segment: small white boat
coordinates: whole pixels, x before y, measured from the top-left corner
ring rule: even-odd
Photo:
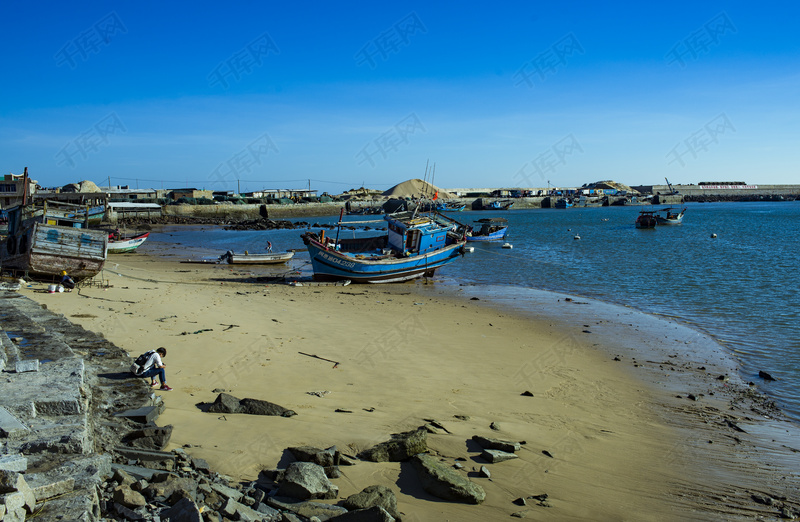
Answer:
[[[278,264],[285,263],[292,259],[294,255],[293,251],[278,253],[256,254],[250,254],[246,250],[244,254],[237,254],[229,250],[219,258],[218,262],[226,262],[230,264]]]
[[[502,248],[507,249],[512,249],[513,247],[514,246],[510,243],[504,243],[502,246]]]
[[[665,213],[662,216],[657,213],[654,215],[658,225],[678,225],[682,224],[682,221],[686,208],[682,209],[679,213],[672,212],[673,207],[668,207],[663,209],[656,211]]]
[[[109,237],[108,243],[107,252],[115,254],[129,252],[133,251],[144,243],[149,236],[149,232],[129,238],[123,238],[116,240]]]

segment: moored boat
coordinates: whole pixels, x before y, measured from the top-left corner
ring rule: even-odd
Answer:
[[[466,237],[467,242],[480,241],[492,241],[501,240],[506,237],[508,228],[508,221],[504,218],[485,218],[475,221],[481,225],[477,231],[468,231]]]
[[[302,236],[310,255],[315,280],[321,281],[350,280],[354,283],[389,283],[405,281],[424,276],[432,276],[437,269],[454,261],[463,254],[465,227],[449,217],[433,212],[421,216],[415,212],[403,212],[383,216],[389,225],[386,235],[341,240],[325,237],[324,230],[318,235],[310,231]]]
[[[683,209],[678,213],[673,212],[674,207],[666,207],[668,208],[659,209],[654,216],[656,220],[658,225],[678,225],[682,224],[682,222],[686,208]],[[659,215],[658,213],[663,213],[663,215]]]
[[[506,200],[498,200],[484,205],[483,210],[509,210],[513,206],[514,202]]]
[[[112,254],[124,253],[133,251],[144,243],[149,236],[149,232],[137,235],[132,237],[126,238],[113,239],[109,236],[107,253]]]
[[[653,229],[657,226],[657,221],[655,217],[655,211],[649,210],[642,210],[637,218],[635,223],[636,227],[640,229]]]
[[[108,239],[105,231],[88,229],[89,212],[77,205],[44,200],[41,206],[25,204],[8,209],[8,235],[5,242],[0,245],[0,261],[4,270],[9,270],[36,278],[48,278],[60,276],[62,271],[66,271],[73,279],[82,279],[92,277],[101,271],[106,261]]]
[[[258,264],[265,265],[286,263],[293,258],[294,252],[291,251],[279,253],[251,254],[247,251],[242,254],[237,254],[232,251],[228,251],[219,258],[218,262],[226,262],[230,264],[250,264],[248,265]]]

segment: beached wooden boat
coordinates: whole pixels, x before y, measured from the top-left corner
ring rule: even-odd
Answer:
[[[508,228],[508,221],[504,218],[486,218],[475,221],[481,225],[479,230],[475,231],[468,231],[465,239],[469,242],[480,241],[492,241],[501,240],[506,237]]]
[[[686,208],[682,209],[679,213],[672,212],[674,207],[669,207],[658,210],[654,215],[658,225],[678,225],[682,224],[682,219],[683,219]],[[658,214],[663,212],[663,215]]]
[[[293,258],[294,252],[290,251],[280,253],[250,254],[246,250],[244,254],[237,254],[229,250],[219,258],[219,262],[226,262],[230,264],[260,264],[264,265],[285,263]]]
[[[81,206],[64,203],[44,200],[41,205],[22,205],[8,209],[8,235],[6,241],[0,244],[0,260],[3,270],[9,270],[32,277],[45,278],[60,277],[61,271],[66,271],[74,280],[92,277],[101,271],[106,261],[108,239],[105,231],[88,229],[89,211],[81,211]]]
[[[655,211],[649,210],[642,210],[636,220],[635,224],[636,228],[643,229],[653,229],[657,226],[657,221],[655,215]]]
[[[133,251],[144,243],[149,236],[149,232],[128,238],[113,239],[109,238],[108,245],[108,253],[111,254],[124,253]]]
[[[341,240],[326,237],[323,231],[318,235],[310,231],[302,236],[310,255],[315,280],[322,281],[350,280],[354,283],[389,283],[406,281],[423,276],[432,276],[436,269],[454,261],[463,254],[466,227],[446,216],[433,212],[421,216],[414,212],[402,212],[383,216],[388,223],[388,229],[385,235]]]

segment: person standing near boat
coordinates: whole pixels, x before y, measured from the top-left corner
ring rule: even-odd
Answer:
[[[173,389],[166,384],[165,365],[162,360],[162,357],[166,357],[167,352],[165,347],[159,347],[158,349],[152,352],[150,356],[144,364],[142,373],[139,374],[140,377],[150,378],[151,380],[150,386],[154,387],[158,385],[160,380],[160,390],[166,391],[170,391]],[[159,381],[155,380],[158,376]]]
[[[266,249],[268,253],[272,253],[272,245],[271,241],[267,241],[267,244]]]

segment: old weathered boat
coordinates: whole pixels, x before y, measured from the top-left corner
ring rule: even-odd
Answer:
[[[291,251],[279,253],[251,254],[247,251],[243,254],[237,254],[232,251],[228,251],[219,258],[218,262],[226,262],[230,264],[280,264],[285,263],[293,258],[294,252]]]
[[[683,209],[678,213],[673,212],[673,207],[666,207],[668,208],[659,209],[654,215],[658,225],[678,225],[682,224],[682,219],[683,219],[686,208]],[[658,214],[663,212],[663,215]]]
[[[389,225],[386,235],[367,237],[342,239],[326,237],[323,230],[319,235],[309,232],[301,236],[310,254],[315,281],[350,280],[354,283],[386,283],[406,281],[423,276],[432,276],[437,269],[455,260],[464,253],[466,227],[451,218],[435,212],[419,215],[415,212],[403,212],[383,216]]]
[[[652,229],[656,227],[657,221],[654,215],[655,211],[649,210],[642,210],[636,220],[635,224],[636,228],[643,229]]]
[[[508,221],[504,218],[486,218],[475,221],[481,225],[477,231],[468,231],[465,239],[469,242],[478,241],[490,241],[501,240],[506,237],[508,228]]]
[[[107,251],[110,254],[124,253],[133,251],[144,243],[149,236],[149,232],[128,238],[123,238],[115,239],[109,238]]]
[[[44,200],[41,205],[32,205],[24,204],[8,209],[8,237],[0,246],[0,262],[4,271],[8,270],[31,277],[47,278],[60,275],[65,270],[73,279],[81,279],[94,276],[101,271],[106,260],[108,238],[106,232],[101,230],[92,230],[88,228],[89,210],[78,205]]]

